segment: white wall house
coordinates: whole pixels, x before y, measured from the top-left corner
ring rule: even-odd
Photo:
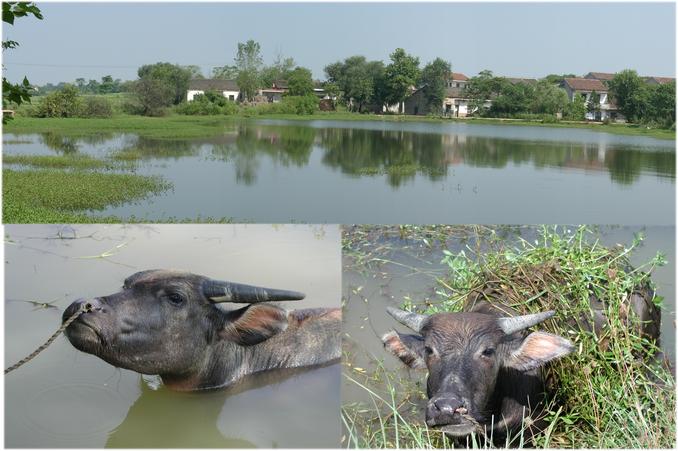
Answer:
[[[233,80],[209,79],[194,79],[189,82],[189,87],[187,93],[187,101],[193,101],[196,95],[203,95],[208,91],[214,91],[221,92],[224,97],[234,102],[240,100],[240,92],[237,83]]]
[[[465,117],[470,114],[469,105],[469,100],[465,93],[465,88],[468,81],[469,80],[467,76],[461,73],[455,73],[453,72],[446,82],[445,97],[443,104],[443,112],[445,116],[460,117]]]
[[[588,78],[565,78],[561,85],[565,90],[570,101],[574,101],[577,96],[584,97],[586,103],[588,104],[594,91],[599,97],[600,111],[596,112],[587,112],[585,116],[587,120],[591,120],[600,121],[608,119],[614,121],[624,121],[624,117],[618,110],[617,106],[612,100],[609,95],[607,86],[604,82],[598,79]]]

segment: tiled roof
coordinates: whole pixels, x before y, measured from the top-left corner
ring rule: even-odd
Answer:
[[[601,81],[596,79],[578,78],[565,78],[564,83],[568,85],[572,90],[585,91],[607,92],[608,88]]]
[[[658,77],[655,76],[651,77],[647,77],[648,80],[653,80],[657,82],[659,84],[667,84],[675,81],[675,77]]]
[[[467,81],[469,78],[465,75],[466,74],[453,72],[451,75],[452,75],[451,79],[457,81]]]
[[[211,79],[194,79],[189,81],[189,90],[210,91],[239,91],[239,88],[235,80]]]
[[[524,78],[506,77],[506,80],[514,84],[521,83],[532,84],[536,84],[537,80],[533,78]]]
[[[603,81],[609,81],[613,79],[615,75],[614,73],[592,72],[590,72],[584,76],[584,78],[589,79],[595,79]]]

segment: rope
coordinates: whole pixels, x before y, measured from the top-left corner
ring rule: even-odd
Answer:
[[[28,362],[34,358],[51,344],[56,338],[60,334],[74,321],[83,313],[91,311],[91,304],[86,303],[81,306],[81,308],[65,321],[57,331],[42,345],[29,355],[15,364],[4,370],[5,375]]]

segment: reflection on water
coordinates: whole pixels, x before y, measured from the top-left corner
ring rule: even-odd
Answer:
[[[288,371],[270,371],[247,378],[230,388],[196,393],[175,393],[136,373],[115,368],[97,357],[77,351],[61,336],[49,348],[33,360],[5,377],[5,447],[71,448],[122,447],[236,447],[333,448],[339,445],[339,364]],[[27,355],[58,327],[63,309],[76,299],[118,292],[124,278],[139,270],[153,268],[173,268],[245,283],[293,289],[307,293],[303,301],[280,303],[287,308],[339,307],[341,287],[339,230],[337,226],[289,225],[156,225],[148,226],[94,225],[70,226],[42,225],[6,226],[5,337],[6,367]]]
[[[203,139],[177,140],[153,139],[129,134],[75,138],[51,133],[40,135],[37,146],[14,134],[6,137],[5,153],[79,152],[96,155],[111,155],[140,162],[139,173],[160,174],[174,183],[175,191],[134,206],[129,205],[105,211],[123,216],[152,217],[224,216],[260,222],[298,220],[314,222],[411,222],[414,216],[421,222],[558,222],[560,217],[569,222],[639,222],[628,215],[613,216],[621,204],[634,205],[634,211],[644,223],[669,224],[673,222],[675,171],[675,143],[643,137],[616,136],[584,130],[538,129],[534,127],[458,126],[447,124],[384,124],[320,122],[248,121],[229,123],[222,135]],[[203,211],[199,197],[209,191],[213,201]],[[404,216],[399,212],[411,207],[415,214]],[[665,203],[664,208],[648,208],[648,204]]]

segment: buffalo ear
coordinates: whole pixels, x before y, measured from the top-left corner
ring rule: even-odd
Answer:
[[[568,340],[557,335],[543,332],[533,332],[523,339],[519,346],[511,352],[504,362],[504,366],[523,371],[531,370],[541,366],[550,361],[564,356],[570,353],[574,348]]]
[[[424,357],[424,340],[420,335],[400,334],[394,331],[391,331],[383,336],[382,340],[386,349],[400,359],[406,365],[414,369],[426,368]]]
[[[288,327],[287,313],[284,309],[266,304],[255,304],[233,311],[226,313],[226,324],[223,330],[220,331],[220,337],[237,343],[244,346],[249,346],[258,344],[284,331]]]

